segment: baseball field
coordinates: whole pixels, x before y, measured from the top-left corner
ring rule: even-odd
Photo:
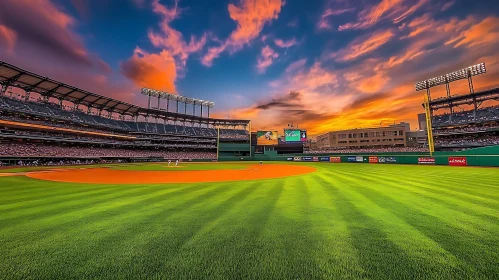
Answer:
[[[163,163],[76,167],[0,169],[0,279],[241,279],[499,279],[499,169],[487,168],[374,164],[296,163],[266,163],[262,165],[255,163],[182,163],[176,168]]]

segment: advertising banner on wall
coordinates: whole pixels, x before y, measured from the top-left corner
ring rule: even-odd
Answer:
[[[356,157],[354,156],[348,156],[347,159],[348,162],[356,162]]]
[[[397,163],[397,161],[395,157],[378,157],[378,162],[381,163]]]
[[[301,157],[294,157],[294,161],[301,161]]]
[[[329,162],[330,161],[330,157],[321,157],[320,156],[319,161],[324,162]]]
[[[363,162],[364,161],[364,157],[362,156],[356,156],[355,158],[357,159],[354,161],[359,162]]]
[[[311,157],[302,157],[302,159],[301,157],[302,161],[313,161],[313,158]]]
[[[287,157],[287,161],[294,161],[294,158],[292,157]]]
[[[377,163],[379,162],[378,157],[374,156],[370,156],[369,159],[369,163]]]
[[[467,166],[467,158],[465,157],[449,157],[448,160],[449,165],[452,166]]]
[[[333,156],[335,157],[330,157],[330,162],[336,163],[340,163],[341,161],[341,157],[337,156]]]
[[[435,164],[435,158],[431,157],[422,157],[418,158],[418,164]]]
[[[313,161],[316,162],[320,161],[319,160],[319,158],[317,157],[313,157]]]

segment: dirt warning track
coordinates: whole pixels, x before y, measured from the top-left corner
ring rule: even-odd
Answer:
[[[41,172],[32,172],[25,175],[27,177],[45,180],[61,182],[82,183],[109,184],[133,184],[174,183],[222,182],[227,181],[252,180],[278,178],[307,174],[317,171],[314,167],[298,165],[276,164],[267,164],[261,165],[257,164],[248,166],[245,170],[211,170],[189,171],[141,171],[117,170],[106,168],[76,169],[67,169],[63,171]]]

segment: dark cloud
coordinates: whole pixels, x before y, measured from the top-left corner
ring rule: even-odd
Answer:
[[[272,99],[271,101],[255,106],[255,109],[259,109],[264,110],[279,108],[291,108],[299,106],[300,105],[296,102],[301,99],[302,94],[299,92],[293,91],[288,94],[278,98]]]

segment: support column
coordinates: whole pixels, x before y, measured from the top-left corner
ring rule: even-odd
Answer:
[[[180,112],[179,111],[179,101],[177,98],[176,103],[176,113]]]
[[[187,103],[184,103],[184,114],[187,114]]]
[[[166,109],[166,111],[169,112],[169,95],[167,98]]]
[[[151,105],[151,95],[149,95],[148,100],[148,109],[150,109]]]
[[[201,103],[201,117],[203,117],[203,106]]]
[[[207,111],[208,109],[207,114],[208,119],[210,116],[210,108],[208,105]]]
[[[193,103],[193,114],[195,117],[195,103]]]
[[[3,86],[2,84],[0,95],[4,96],[3,95],[6,93],[8,87],[5,83]]]
[[[158,105],[158,111],[160,108],[160,97],[158,94],[157,107]]]

